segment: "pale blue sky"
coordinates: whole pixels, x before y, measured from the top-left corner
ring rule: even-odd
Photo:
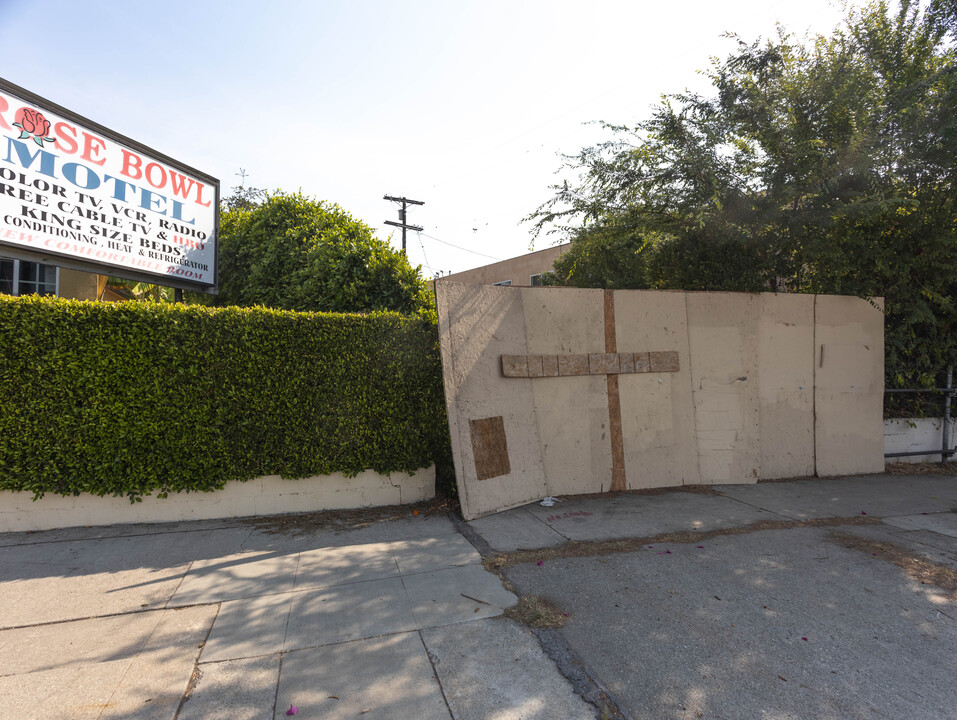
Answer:
[[[409,235],[409,258],[429,275],[472,267],[503,258],[528,251],[530,229],[519,221],[548,197],[561,152],[572,153],[604,136],[589,120],[632,123],[644,117],[662,93],[707,88],[698,71],[707,68],[710,56],[728,54],[735,45],[720,34],[735,31],[748,41],[773,33],[777,21],[799,34],[830,31],[842,14],[832,0],[742,0],[738,2],[467,1],[343,2],[219,2],[168,0],[160,3],[59,0],[0,0],[0,76],[219,179],[225,195],[238,181],[237,170],[244,167],[253,186],[294,191],[335,202],[388,238],[394,230],[381,221],[397,219],[396,207],[381,196],[402,194],[427,203],[410,211],[409,221],[425,227],[424,236]],[[537,249],[553,241],[540,238]]]

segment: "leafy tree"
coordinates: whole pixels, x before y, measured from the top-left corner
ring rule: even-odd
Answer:
[[[570,285],[582,287],[597,287],[609,289],[647,287],[644,249],[649,242],[631,227],[618,225],[612,220],[605,224],[594,224],[571,233],[572,246],[555,260],[553,272],[543,275],[543,285]]]
[[[405,256],[374,237],[372,230],[336,205],[308,198],[299,193],[289,194],[278,192],[260,197],[248,193],[232,203],[226,201],[220,215],[219,248],[220,293],[213,302],[219,305],[262,305],[273,308],[306,311],[360,312],[391,310],[405,313],[428,312],[433,299],[418,268],[412,268]]]
[[[841,28],[804,44],[782,30],[774,40],[747,44],[737,38],[737,50],[708,71],[713,90],[707,95],[680,93],[669,96],[635,127],[607,126],[615,138],[567,159],[580,180],[554,188],[555,195],[532,215],[537,233],[552,226],[574,243],[550,281],[583,286],[737,290],[780,289],[885,297],[888,383],[934,382],[934,373],[957,358],[957,139],[957,12],[951,0],[931,0],[925,7],[908,0],[893,8],[882,0],[849,11]],[[628,258],[616,263],[608,256],[620,250]]]

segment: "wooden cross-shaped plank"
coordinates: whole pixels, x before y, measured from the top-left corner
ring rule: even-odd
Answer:
[[[569,354],[559,355],[501,355],[502,371],[505,377],[518,378],[560,377],[592,375],[626,374],[656,372],[676,372],[680,369],[677,351],[653,351],[648,352]]]
[[[613,290],[604,290],[604,317],[605,347],[603,353],[545,355],[501,355],[503,376],[510,378],[537,378],[606,375],[607,385],[610,434],[612,457],[612,480],[610,491],[623,490],[627,487],[625,472],[619,388],[619,376],[623,374],[679,372],[679,359],[677,351],[656,351],[618,352],[616,339]]]

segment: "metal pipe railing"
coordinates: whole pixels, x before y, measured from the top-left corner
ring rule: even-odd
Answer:
[[[945,397],[945,408],[942,422],[943,426],[942,431],[942,462],[946,462],[947,458],[954,453],[951,449],[949,440],[950,438],[950,423],[951,403],[954,392],[948,392]],[[949,365],[947,371],[947,388],[951,388],[953,384],[953,365]]]
[[[940,450],[913,451],[890,453],[884,453],[885,458],[927,455],[940,455],[942,463],[947,462],[948,458],[955,454],[955,450],[951,448],[950,437],[951,420],[950,419],[952,400],[957,392],[953,385],[953,364],[947,367],[946,388],[900,389],[884,389],[885,394],[898,393],[937,393],[944,394],[945,404],[942,422],[942,434]]]

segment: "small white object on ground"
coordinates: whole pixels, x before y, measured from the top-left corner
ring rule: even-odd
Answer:
[[[540,504],[545,507],[550,507],[561,501],[560,499],[551,496],[547,496],[542,500]]]

